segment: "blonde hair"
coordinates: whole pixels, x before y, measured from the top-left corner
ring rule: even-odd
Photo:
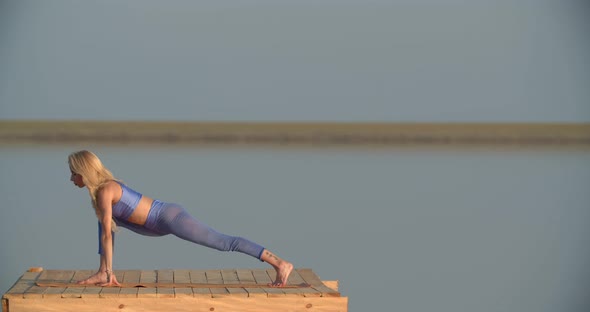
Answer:
[[[68,156],[68,162],[71,172],[81,175],[82,179],[88,190],[91,198],[91,203],[97,217],[100,221],[101,214],[97,204],[97,195],[100,188],[108,182],[113,181],[120,181],[115,179],[112,173],[106,168],[95,154],[86,150],[74,152]],[[111,225],[112,231],[117,231],[117,226],[113,219],[111,221]]]

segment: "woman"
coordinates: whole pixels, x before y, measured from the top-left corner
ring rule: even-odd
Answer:
[[[270,264],[276,271],[276,280],[270,285],[277,287],[285,286],[288,278],[293,268],[292,264],[280,258],[256,243],[240,237],[231,236],[219,233],[190,215],[182,206],[153,199],[134,191],[118,180],[112,174],[92,152],[82,150],[69,155],[68,162],[71,173],[71,181],[80,188],[86,187],[89,192],[94,209],[99,221],[99,244],[100,266],[96,274],[78,283],[85,284],[98,284],[102,286],[120,285],[112,269],[112,261],[114,241],[113,233],[118,225],[122,226],[140,234],[152,236],[160,236],[170,234],[195,243],[222,251],[237,251],[247,254]]]

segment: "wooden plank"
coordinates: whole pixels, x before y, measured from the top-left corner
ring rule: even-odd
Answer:
[[[304,296],[304,295],[301,289],[297,288],[288,288],[291,286],[287,285],[286,287],[280,287],[280,289],[284,292],[286,296]],[[270,279],[274,281],[276,278],[276,271],[273,269],[267,269],[267,275],[268,273]]]
[[[48,275],[52,277],[52,282],[63,283],[70,283],[74,275],[75,271],[73,270],[48,270]],[[52,288],[47,288],[43,294],[43,298],[61,298],[62,294],[66,289],[66,287],[50,287]]]
[[[174,280],[174,284],[190,284],[190,277],[189,270],[174,270],[173,273]],[[193,297],[193,292],[192,288],[188,287],[176,287],[178,288],[174,288],[175,297],[183,297],[187,296],[189,297]]]
[[[140,283],[155,283],[156,281],[156,271],[151,270],[147,271],[146,272],[145,270],[140,272]],[[138,289],[138,297],[143,298],[153,298],[157,297],[157,289],[154,287],[149,287],[147,288],[142,288]]]
[[[81,297],[84,298],[99,298],[102,290],[102,288],[101,286],[91,285],[87,285],[82,292]]]
[[[293,269],[291,273],[288,280],[288,285],[295,285],[306,284],[305,280],[302,278],[296,269]],[[304,297],[321,297],[321,292],[320,292],[315,289],[311,287],[309,287],[301,291]]]
[[[165,270],[158,270],[156,271],[157,277],[157,282],[160,283],[172,284],[174,283],[173,274],[173,270],[169,270],[167,269]],[[175,294],[173,288],[167,287],[157,287],[157,297],[160,298],[174,298]]]
[[[76,270],[73,277],[72,278],[71,282],[77,284],[77,283],[86,279],[93,275],[93,274],[97,272],[93,270]]]
[[[71,296],[81,298],[98,298],[100,291],[102,287],[94,285],[81,285],[76,283],[87,278],[91,276],[96,273],[96,271],[90,270],[80,270],[75,272],[74,276],[71,282],[75,284],[70,284],[66,285],[65,297]],[[44,279],[42,275],[37,282],[41,289],[47,289],[47,287],[51,287],[50,284],[55,284],[50,280]],[[30,298],[34,298],[32,295]],[[80,289],[73,289],[78,288]]]
[[[206,283],[163,283],[156,282],[154,283],[143,283],[139,282],[133,283],[124,283],[120,282],[118,285],[102,286],[73,283],[49,282],[35,282],[35,285],[42,287],[65,288],[69,287],[78,288],[92,287],[113,288],[119,288],[123,289],[130,288],[190,288],[237,288],[242,289],[247,287],[256,288],[264,288],[269,287],[268,285],[253,283],[248,284],[238,283],[225,284],[225,283],[218,284]],[[305,283],[301,285],[287,285],[275,288],[288,289],[297,289],[308,288],[311,286]]]
[[[33,281],[37,280],[40,275],[42,271],[28,271],[23,274],[21,278],[22,281]]]
[[[4,295],[3,297],[10,298],[23,298],[25,293],[31,288],[34,287],[35,282],[42,272],[25,272],[15,283]]]
[[[254,283],[250,284],[244,284],[240,283],[232,284],[221,284],[199,283],[125,283],[120,283],[117,285],[105,286],[101,286],[97,284],[60,283],[51,283],[35,282],[35,285],[42,287],[64,288],[68,287],[87,288],[119,288],[123,289],[128,288],[134,288],[139,289],[152,287],[159,288],[244,288],[248,287],[257,288],[262,288],[273,287],[267,285]],[[299,289],[312,287],[308,284],[303,284],[301,285],[287,285],[279,287],[275,287],[273,288],[288,289]]]
[[[81,298],[82,294],[86,287],[67,287],[63,293],[62,294],[62,298]],[[77,282],[85,279],[92,275],[94,273],[90,270],[79,270],[74,272],[74,274],[72,278],[72,282]]]
[[[2,312],[9,312],[8,299],[6,298],[2,298]]]
[[[313,298],[299,297],[267,298],[246,298],[229,296],[225,298],[200,298],[188,297],[167,299],[157,298],[126,298],[122,297],[109,299],[99,298],[69,298],[34,300],[19,298],[9,300],[9,307],[11,311],[28,312],[46,311],[75,312],[81,311],[90,312],[115,311],[141,311],[150,312],[154,311],[197,312],[226,311],[265,312],[283,311],[302,312],[347,312],[347,297],[317,297]]]
[[[271,283],[272,281],[267,272],[266,269],[254,269],[253,268],[252,273],[257,283],[258,284],[267,285]],[[266,292],[268,297],[283,297],[286,295],[285,294],[281,289],[272,287],[263,287],[262,289]]]
[[[224,284],[234,285],[238,284],[239,285],[240,281],[238,278],[237,273],[235,269],[223,269],[225,270],[221,270],[222,279]],[[229,293],[233,296],[248,297],[248,292],[243,288],[232,287],[228,287],[227,289]]]
[[[28,299],[39,298],[43,298],[43,294],[47,288],[48,287],[42,287],[35,285],[29,289],[25,292],[23,297]],[[37,282],[48,281],[47,276],[50,272],[46,270],[47,271],[42,271],[37,280]]]
[[[120,293],[121,288],[115,287],[102,287],[101,292],[100,290],[99,297],[102,298],[118,298]],[[114,270],[114,274],[116,275],[118,279],[124,279],[124,271],[116,270]]]
[[[220,270],[207,270],[206,272],[207,282],[211,284],[223,284],[223,279]],[[225,288],[210,288],[211,294],[213,298],[218,298],[230,295],[229,291]]]
[[[241,284],[256,284],[256,281],[253,275],[251,270],[245,269],[237,269],[236,272],[238,278]],[[268,296],[266,291],[262,288],[256,287],[245,287],[244,289],[248,292],[248,296],[251,297],[266,297]]]
[[[304,279],[306,283],[312,285],[312,288],[318,290],[321,294],[322,297],[340,297],[340,293],[324,285],[317,275],[310,269],[302,268],[304,269],[296,269],[300,276]]]
[[[202,284],[207,283],[206,271],[202,270],[190,270],[189,273],[191,283],[197,283]],[[193,288],[193,295],[194,297],[205,298],[211,298],[212,296],[211,292],[209,288]]]
[[[137,270],[127,270],[123,272],[124,274],[121,281],[119,282],[126,283],[139,283],[140,281],[140,277],[141,271]],[[119,294],[119,297],[129,297],[134,298],[138,296],[138,288],[122,288]]]
[[[329,281],[323,280],[322,283],[328,287],[336,291],[340,290],[339,289],[339,281],[337,280],[333,280]]]
[[[17,297],[23,297],[24,293],[35,284],[31,282],[27,282],[18,280],[3,296],[8,298]]]

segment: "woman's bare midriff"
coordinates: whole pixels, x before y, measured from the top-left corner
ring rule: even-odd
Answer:
[[[131,215],[127,220],[128,221],[132,223],[140,225],[144,225],[146,222],[152,203],[153,203],[153,199],[150,198],[145,196],[142,196],[137,206]]]

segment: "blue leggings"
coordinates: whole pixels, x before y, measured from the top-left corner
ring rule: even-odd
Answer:
[[[223,251],[237,251],[251,256],[260,259],[264,250],[263,247],[251,241],[241,237],[231,236],[220,233],[193,217],[180,205],[154,200],[147,218],[145,225],[141,226],[115,217],[116,225],[124,227],[139,234],[150,236],[162,236],[171,234],[188,241],[201,245]],[[102,254],[102,247],[100,239],[102,228],[99,221],[99,254]]]

